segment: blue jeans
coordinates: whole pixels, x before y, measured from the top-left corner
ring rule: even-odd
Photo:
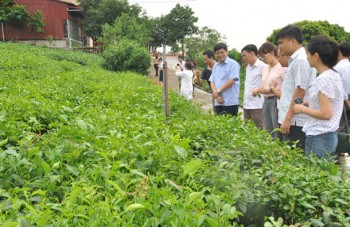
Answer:
[[[306,136],[305,147],[305,153],[310,156],[310,153],[314,153],[319,159],[324,158],[328,160],[333,160],[333,157],[331,157],[335,155],[335,153],[338,141],[337,134],[336,132],[328,132],[330,133],[326,133],[318,135],[308,135]]]

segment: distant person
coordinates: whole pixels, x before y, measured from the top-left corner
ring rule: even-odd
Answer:
[[[338,61],[337,65],[334,67],[336,71],[338,71],[342,79],[343,87],[345,92],[344,99],[345,109],[348,120],[350,119],[350,111],[349,113],[350,105],[350,63],[349,59],[350,55],[350,42],[343,42],[339,44]],[[345,119],[343,113],[340,122],[338,131],[345,132]]]
[[[175,75],[179,77],[181,80],[180,95],[182,95],[185,99],[189,101],[192,100],[193,96],[193,89],[192,80],[193,76],[192,63],[189,59],[185,63],[185,67],[182,71],[180,66],[176,66],[176,70]]]
[[[179,57],[178,55],[178,60],[179,62],[177,66],[179,66],[182,72],[185,68],[185,63],[186,63],[181,55]]]
[[[212,95],[215,100],[215,110],[216,114],[229,114],[233,116],[236,116],[238,112],[239,98],[239,87],[240,77],[239,79],[240,65],[236,61],[228,57],[228,49],[226,44],[222,43],[219,43],[214,46],[214,51],[218,60],[217,64],[215,66],[209,79],[211,83]]]
[[[159,84],[162,85],[163,85],[163,74],[164,76],[163,68],[164,64],[162,58],[159,58],[159,69],[160,67],[159,74]]]
[[[155,77],[158,77],[159,65],[159,58],[160,58],[158,53],[155,53],[155,54],[152,60],[154,66],[155,72],[155,74],[156,72]]]
[[[280,89],[283,81],[286,68],[281,66],[279,62],[276,57],[277,55],[278,47],[270,42],[265,42],[258,50],[259,55],[263,62],[267,64],[264,67],[262,71],[262,86],[259,88],[253,90],[252,94],[255,96],[258,94],[262,94],[264,98],[263,106],[262,108],[263,128],[272,134],[273,138],[279,138],[279,133],[275,129],[279,129],[278,120],[277,98],[270,88],[270,84],[273,80],[276,89]]]
[[[198,86],[203,87],[205,81],[207,82],[210,90],[211,92],[210,82],[209,80],[212,73],[212,71],[216,63],[216,62],[214,59],[214,51],[210,50],[206,50],[203,54],[203,61],[206,66],[204,70],[202,72],[200,78],[198,78]],[[215,114],[215,100],[212,95],[212,99],[213,111]]]
[[[305,151],[308,156],[312,152],[319,158],[324,158],[328,160],[333,160],[338,141],[337,134],[337,130],[339,126],[339,121],[342,114],[344,98],[344,91],[340,74],[332,68],[336,65],[338,58],[338,48],[336,43],[332,41],[326,36],[318,35],[309,40],[307,47],[307,59],[311,66],[316,68],[319,75],[316,78],[311,84],[309,91],[310,95],[308,106],[301,104],[296,104],[293,106],[293,110],[296,116],[302,113],[308,115],[307,120],[303,127],[303,130],[306,134],[306,140]],[[309,76],[304,74],[303,76]]]
[[[303,99],[304,101],[308,100],[307,91],[308,88],[315,77],[314,72],[307,61],[305,48],[302,47],[303,38],[303,34],[300,28],[294,25],[288,25],[280,30],[275,37],[278,42],[281,53],[282,54],[290,56],[287,72],[281,88],[281,94],[279,106],[279,118],[280,130],[283,135],[283,141],[289,141],[291,146],[296,141],[296,147],[303,149],[305,148],[305,142],[306,136],[302,129],[307,120],[307,116],[303,113],[294,116],[293,109],[297,98]]]
[[[180,62],[178,62],[176,67],[179,67],[182,72],[185,68],[185,62],[183,56],[179,55],[178,57],[178,61]],[[181,90],[181,79],[180,77],[178,78],[179,90]]]
[[[248,120],[252,120],[258,128],[263,129],[262,109],[263,103],[263,98],[253,94],[253,90],[260,88],[262,85],[262,71],[266,64],[258,59],[258,52],[257,47],[253,44],[249,44],[244,47],[241,51],[243,60],[247,65],[246,70],[246,74],[245,83],[243,111],[244,111],[244,119]]]
[[[192,82],[193,92],[193,98],[195,97],[194,93],[195,89],[195,82],[198,78],[199,71],[197,69],[197,63],[191,58],[188,60],[191,62],[193,74]]]

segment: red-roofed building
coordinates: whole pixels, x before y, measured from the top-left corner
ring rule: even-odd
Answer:
[[[7,41],[11,40],[33,44],[40,45],[44,45],[64,48],[78,46],[87,46],[86,44],[88,39],[84,34],[82,27],[83,9],[79,7],[77,0],[15,0],[15,3],[19,5],[24,5],[27,11],[32,15],[37,11],[42,11],[46,25],[44,28],[45,33],[31,33],[28,27],[25,27],[20,29],[11,27],[11,26],[4,24],[4,28],[5,38]],[[51,43],[47,40],[54,38]]]

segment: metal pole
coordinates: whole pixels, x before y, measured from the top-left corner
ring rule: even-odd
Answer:
[[[5,42],[6,40],[5,39],[4,26],[3,22],[1,22],[2,30],[3,41]]]
[[[163,106],[165,117],[168,117],[169,115],[169,108],[168,91],[168,71],[166,57],[166,46],[167,45],[163,44]]]

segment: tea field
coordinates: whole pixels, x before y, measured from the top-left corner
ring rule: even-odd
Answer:
[[[305,157],[302,152],[272,140],[268,134],[257,129],[251,123],[235,118],[218,117],[202,113],[199,107],[191,104],[174,93],[170,93],[170,115],[167,119],[163,116],[161,87],[153,85],[147,77],[132,73],[112,73],[101,68],[102,58],[96,55],[0,42],[0,226],[254,226],[290,226],[350,226],[350,178],[337,165],[310,157]]]

